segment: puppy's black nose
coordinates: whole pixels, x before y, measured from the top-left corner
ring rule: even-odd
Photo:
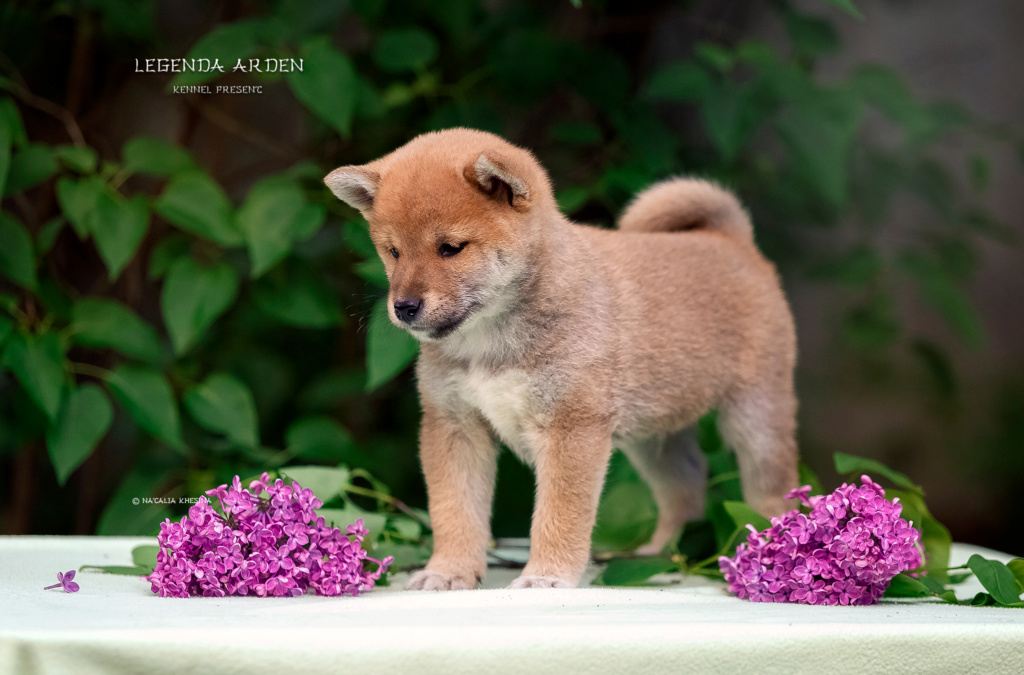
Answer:
[[[402,300],[394,303],[395,316],[400,320],[406,323],[411,323],[414,319],[421,308],[423,303],[421,299],[412,299],[408,300]]]

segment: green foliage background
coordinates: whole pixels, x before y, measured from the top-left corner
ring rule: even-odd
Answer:
[[[576,219],[608,227],[630,197],[653,181],[681,172],[708,176],[736,189],[754,213],[759,244],[791,284],[816,285],[832,296],[844,319],[834,329],[839,352],[872,373],[909,351],[945,390],[955,389],[956,369],[943,345],[908,331],[894,298],[908,287],[969,346],[984,346],[984,329],[963,287],[974,269],[979,238],[1009,236],[982,204],[991,169],[980,152],[965,169],[940,160],[935,144],[957,134],[968,144],[1020,142],[1010,133],[949,102],[917,100],[897,74],[880,64],[862,64],[840,81],[822,82],[815,63],[841,49],[835,24],[780,1],[767,3],[785,24],[789,43],[781,48],[709,27],[698,3],[655,3],[639,15],[631,3],[446,0],[259,1],[197,4],[89,0],[53,3],[11,2],[0,8],[0,190],[0,459],[6,532],[144,534],[186,507],[161,503],[131,505],[132,498],[192,496],[241,475],[299,465],[345,466],[350,492],[340,508],[389,511],[426,505],[415,450],[419,410],[409,370],[417,345],[386,321],[384,274],[359,215],[336,201],[320,181],[335,166],[369,161],[424,131],[462,125],[493,131],[534,150],[552,174],[561,208]],[[619,455],[613,462],[595,543],[610,550],[640,542],[653,524],[651,497]],[[532,501],[530,472],[504,453],[493,526],[498,536],[526,534]],[[930,221],[894,246],[883,244],[893,198],[911,193],[931,209]],[[697,28],[678,39],[679,60],[653,61],[647,47],[662,11],[687,12]],[[228,73],[136,73],[136,58],[219,58]],[[714,477],[713,504],[739,498],[731,457],[704,426]],[[304,59],[302,72],[232,73],[234,62],[251,58]],[[260,95],[171,94],[177,85],[263,86]],[[712,518],[689,533],[692,557],[722,541]],[[388,526],[396,538],[419,542],[419,528],[396,519]],[[821,470],[832,453],[805,445],[805,461]],[[869,140],[868,122],[886,127],[886,143]],[[848,12],[842,20],[858,20],[848,0],[829,0]]]

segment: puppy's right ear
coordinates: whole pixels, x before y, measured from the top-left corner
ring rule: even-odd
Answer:
[[[363,213],[371,211],[379,188],[380,177],[378,173],[362,166],[345,166],[334,170],[324,178],[324,182],[339,199]]]

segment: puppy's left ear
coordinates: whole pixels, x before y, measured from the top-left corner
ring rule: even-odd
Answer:
[[[531,199],[531,192],[528,184],[523,177],[524,173],[509,160],[494,153],[481,153],[475,161],[464,169],[464,177],[483,192],[494,199],[505,202],[517,210],[523,210],[529,206]]]
[[[379,189],[380,177],[378,173],[362,166],[345,166],[334,170],[324,178],[324,182],[338,198],[363,213],[372,211],[375,198]]]

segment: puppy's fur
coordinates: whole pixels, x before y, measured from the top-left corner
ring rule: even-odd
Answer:
[[[391,320],[422,342],[417,372],[424,415],[420,449],[434,531],[434,553],[426,569],[412,576],[408,589],[472,589],[483,576],[499,439],[536,469],[537,486],[530,561],[512,587],[573,587],[587,566],[598,501],[612,447],[622,448],[651,487],[660,511],[657,529],[643,552],[657,552],[703,511],[706,466],[689,427],[706,411],[717,408],[722,433],[737,453],[745,499],[767,517],[785,511],[784,494],[797,484],[793,379],[796,349],[793,321],[773,266],[756,249],[748,216],[733,195],[706,181],[678,178],[657,184],[638,196],[621,217],[618,232],[573,224],[559,212],[546,173],[530,153],[490,134],[463,128],[425,134],[372,163],[335,169],[324,180],[338,197],[363,212],[390,281]]]

